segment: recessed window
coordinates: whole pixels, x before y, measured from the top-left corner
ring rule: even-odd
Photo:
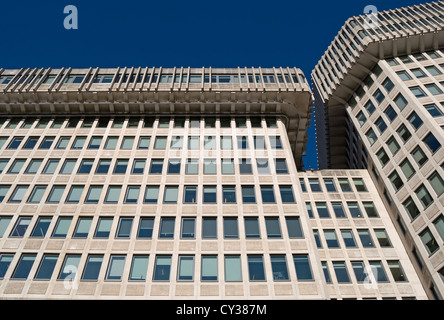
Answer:
[[[142,218],[140,219],[139,228],[137,234],[137,238],[142,238],[151,239],[152,237],[153,232],[154,218]]]
[[[430,92],[430,94],[434,95],[438,95],[443,93],[443,92],[436,84],[432,83],[430,84],[425,84],[426,89]]]
[[[390,121],[391,122],[397,117],[397,113],[396,112],[392,106],[388,106],[385,110],[384,112],[387,117]]]
[[[320,179],[314,178],[309,178],[309,184],[312,192],[322,192],[321,186],[319,180]]]
[[[414,220],[420,213],[419,209],[418,208],[412,198],[413,197],[408,197],[403,203],[403,205],[411,220]]]
[[[154,281],[169,281],[171,268],[171,256],[156,256],[153,278]]]
[[[441,146],[441,144],[440,143],[432,133],[429,133],[423,140],[423,141],[427,146],[432,153],[435,153]]]
[[[396,72],[397,74],[401,79],[401,80],[406,81],[410,80],[413,78],[407,73],[409,72],[402,70],[404,71],[400,71]]]
[[[379,89],[377,89],[373,95],[373,96],[379,105],[380,103],[381,105],[382,101],[386,98],[385,97],[381,90]]]
[[[273,186],[263,185],[260,186],[261,190],[262,202],[265,203],[275,203],[275,198],[274,193]]]
[[[293,259],[296,271],[298,281],[299,280],[313,280],[313,277],[309,260],[308,255],[300,254],[296,254],[298,255],[293,255]]]
[[[227,239],[239,238],[238,229],[238,222],[237,218],[224,218],[223,221],[224,238]]]
[[[72,217],[59,217],[51,237],[56,238],[65,238],[71,225]]]
[[[36,257],[36,254],[22,254],[18,263],[11,277],[13,279],[27,279],[30,271],[31,271],[33,265]]]
[[[282,238],[281,230],[279,220],[279,218],[266,217],[265,220],[267,233],[267,237],[270,238]]]
[[[133,222],[133,218],[120,218],[119,221],[116,236],[116,238],[129,238],[131,234],[132,226]]]
[[[377,137],[373,129],[371,128],[366,132],[366,136],[370,144],[371,145],[372,145],[376,142],[377,138]]]
[[[363,218],[363,216],[359,206],[357,202],[347,202],[347,206],[349,210],[350,214],[353,218]]]
[[[373,113],[376,109],[372,101],[370,99],[364,106],[365,109],[369,115],[373,114]]]
[[[352,230],[341,230],[341,234],[345,245],[348,249],[349,248],[357,247],[357,245],[354,238]]]
[[[163,202],[166,203],[177,203],[178,195],[178,186],[165,186],[164,198]]]
[[[144,203],[157,203],[158,201],[159,190],[159,186],[150,186],[150,185],[146,187],[144,198]]]
[[[414,86],[416,87],[410,87],[411,92],[418,98],[425,97],[426,95],[422,89],[418,86]]]
[[[352,189],[347,178],[338,178],[338,181],[342,191],[345,192],[352,192]]]
[[[264,281],[265,279],[265,273],[264,269],[263,258],[260,254],[260,256],[251,256],[249,255],[247,259],[248,260],[249,280],[252,281]]]
[[[437,251],[439,248],[439,246],[435,238],[429,228],[426,228],[420,235],[420,237],[423,243],[427,250],[430,255]]]
[[[402,110],[407,106],[408,102],[404,97],[402,94],[398,94],[395,98],[394,101],[397,106],[400,110]]]
[[[239,168],[240,174],[252,174],[252,170],[251,159],[239,159]]]
[[[387,129],[387,125],[383,119],[381,118],[383,117],[379,117],[375,122],[375,124],[381,134]]]
[[[398,191],[404,184],[401,178],[395,169],[389,176],[389,179],[392,184],[395,191]]]
[[[412,155],[415,160],[417,163],[420,168],[426,161],[427,163],[428,158],[427,157],[423,151],[418,145],[412,152]]]
[[[394,137],[392,135],[387,141],[387,145],[393,156],[394,155],[400,150],[400,147],[398,143]]]
[[[356,189],[359,192],[364,192],[368,191],[362,178],[354,178],[352,179]]]
[[[420,78],[426,77],[426,75],[424,71],[419,68],[414,68],[416,69],[412,69],[411,71],[415,77]]]
[[[397,132],[403,141],[404,142],[408,141],[410,139],[411,135],[410,131],[407,128],[403,123],[397,130]]]
[[[379,244],[382,247],[392,247],[392,245],[389,238],[387,233],[386,230],[382,229],[374,229],[375,234]]]
[[[185,173],[188,174],[198,174],[199,160],[197,159],[187,159],[186,165],[185,168]]]
[[[149,173],[152,174],[160,174],[162,173],[163,165],[163,159],[152,159]]]
[[[88,235],[92,221],[92,218],[90,217],[80,217],[78,221],[75,229],[73,234],[73,238],[86,238]]]
[[[363,126],[367,120],[366,116],[365,115],[361,110],[357,115],[356,117],[360,126]]]
[[[228,282],[238,281],[242,281],[242,277],[241,266],[240,256],[234,255],[228,255],[224,257],[225,275],[225,281]]]
[[[225,185],[221,187],[223,188],[222,189],[223,203],[236,203],[236,197],[235,186]]]
[[[104,238],[104,239],[108,238],[110,233],[113,221],[113,217],[100,217],[98,221],[96,229],[94,234],[94,238]]]
[[[358,231],[358,235],[361,241],[362,246],[365,247],[374,247],[375,245],[370,234],[369,230],[365,229],[359,229]]]
[[[256,203],[255,193],[254,188],[254,186],[241,186],[242,194],[243,203]]]
[[[415,173],[415,171],[409,160],[406,158],[400,165],[400,167],[402,171],[407,179],[407,180],[411,178]]]
[[[154,145],[154,149],[159,150],[165,150],[166,148],[167,141],[167,137],[163,136],[158,136],[160,137],[156,137]]]
[[[216,239],[217,237],[217,219],[215,218],[204,217],[202,220],[202,238],[207,239]]]
[[[432,187],[436,193],[438,197],[442,194],[444,193],[444,181],[437,171],[435,171],[428,179]]]
[[[259,227],[258,218],[256,217],[251,217],[247,218],[248,217],[244,218],[245,234],[245,235],[247,239],[254,238],[260,238],[260,234]]]
[[[443,116],[443,114],[441,110],[434,104],[429,104],[424,106],[427,111],[429,112],[432,117],[436,117]]]
[[[217,198],[216,193],[217,187],[215,186],[204,186],[203,189],[203,203],[215,203],[217,202]]]
[[[121,188],[123,187],[119,186],[109,186],[105,199],[105,203],[118,203],[120,196]]]
[[[57,262],[58,258],[58,254],[44,254],[35,276],[35,279],[44,280],[50,280]]]
[[[389,158],[387,154],[384,149],[384,148],[380,147],[382,148],[377,152],[377,156],[382,166],[385,166],[386,164],[389,160]]]

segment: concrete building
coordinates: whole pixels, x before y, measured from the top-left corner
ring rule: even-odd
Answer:
[[[301,70],[294,68],[242,68],[224,69],[202,68],[140,68],[92,69],[36,69],[0,70],[0,297],[6,299],[349,299],[427,299],[426,294],[369,174],[364,170],[301,172],[312,100],[310,88]]]
[[[315,100],[316,128],[318,139],[319,167],[325,169],[359,168],[368,170],[399,234],[431,299],[442,299],[444,295],[444,219],[443,215],[444,209],[444,151],[441,147],[444,143],[444,1],[437,1],[419,5],[379,12],[375,14],[352,17],[347,20],[312,72],[313,89]]]

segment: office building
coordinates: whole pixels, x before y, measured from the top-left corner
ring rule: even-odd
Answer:
[[[408,7],[378,12],[370,15],[363,15],[349,18],[334,39],[312,72],[313,90],[315,101],[316,127],[318,141],[319,169],[367,169],[370,174],[428,294],[430,299],[442,299],[444,295],[444,260],[443,256],[444,222],[444,151],[441,147],[444,143],[444,1],[437,1]]]

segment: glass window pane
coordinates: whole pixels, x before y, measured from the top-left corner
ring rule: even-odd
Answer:
[[[41,200],[46,190],[47,186],[35,186],[32,191],[27,201],[29,203],[39,203]]]
[[[242,186],[242,195],[243,203],[254,203],[256,202],[255,195],[254,186]]]
[[[338,283],[346,283],[350,282],[350,280],[345,263],[346,262],[333,262],[333,266],[336,276]]]
[[[119,221],[116,237],[119,238],[129,238],[131,234],[131,231],[133,222],[133,218],[120,218]]]
[[[339,248],[339,242],[338,242],[335,230],[324,230],[324,236],[328,247],[331,248]]]
[[[203,203],[216,203],[217,199],[216,194],[216,190],[217,190],[216,186],[204,186],[203,189]]]
[[[7,216],[0,216],[0,237],[3,237],[4,234],[12,218],[13,217]]]
[[[162,202],[167,203],[177,203],[178,195],[178,186],[165,186],[164,201]]]
[[[237,218],[224,218],[223,221],[224,238],[228,239],[233,238],[239,238],[238,229],[238,222]]]
[[[140,186],[128,186],[125,197],[124,202],[125,203],[137,203],[139,195],[140,190]]]
[[[267,237],[270,238],[280,238],[282,237],[280,225],[279,220],[279,218],[273,218],[267,217],[269,218],[265,218],[266,227],[267,233]]]
[[[73,238],[86,238],[88,235],[92,221],[92,218],[88,217],[82,217],[78,220],[76,228],[73,235]]]
[[[28,227],[29,227],[31,221],[31,217],[19,217],[14,227],[9,236],[12,237],[23,237],[26,232]]]
[[[178,276],[177,279],[180,280],[185,281],[183,280],[191,281],[193,280],[194,270],[194,257],[192,256],[179,256],[178,272]]]
[[[51,191],[48,196],[48,199],[46,199],[46,202],[53,203],[59,203],[64,191],[65,191],[66,186],[56,186],[52,187]]]
[[[308,257],[308,255],[293,255],[293,258],[297,276],[298,281],[299,280],[313,280],[310,263]]]
[[[202,256],[201,267],[201,280],[204,281],[217,281],[218,279],[218,269],[217,256]]]
[[[84,186],[72,186],[70,190],[66,199],[66,202],[69,203],[78,203],[83,192]]]
[[[168,281],[170,277],[171,261],[171,256],[157,256],[155,262],[153,280],[156,281]]]
[[[138,233],[137,236],[139,238],[145,238],[149,239],[152,238],[153,229],[154,223],[154,218],[141,218],[140,220]]]
[[[121,189],[123,187],[119,186],[109,186],[105,199],[105,203],[117,203],[119,200]]]
[[[289,238],[303,238],[302,226],[301,228],[301,226],[299,217],[286,217],[286,222]]]
[[[97,280],[98,278],[102,263],[103,257],[103,255],[89,255],[86,262],[82,277],[82,280]]]
[[[362,243],[363,247],[374,247],[375,245],[370,234],[369,230],[368,230],[360,229],[362,230],[358,230],[358,234]]]
[[[248,256],[248,260],[249,278],[250,281],[264,281],[265,279],[265,274],[263,261],[263,257],[261,256]]]
[[[273,186],[266,186],[262,185],[260,186],[261,190],[262,202],[265,203],[275,203],[275,198],[274,193]]]
[[[60,217],[58,220],[52,235],[53,238],[65,238],[68,232],[72,219],[72,217]]]
[[[31,235],[31,237],[45,237],[47,231],[51,222],[52,218],[50,217],[39,217]]]
[[[224,263],[225,261],[225,281],[229,282],[236,281],[242,281],[241,269],[241,265],[240,256],[225,256]]]
[[[80,261],[81,255],[66,255],[64,261],[64,262],[59,275],[57,279],[61,280],[65,279],[69,277],[69,279],[74,279],[75,276],[77,272],[78,265]]]
[[[103,186],[92,186],[90,187],[85,200],[85,203],[98,203],[100,198],[101,193],[103,188]]]
[[[48,280],[50,279],[52,275],[58,259],[58,255],[56,254],[44,254],[37,272],[35,276],[35,279],[44,280]]]
[[[100,217],[98,222],[97,227],[95,231],[94,238],[108,238],[109,236],[113,221],[113,218],[109,217]]]
[[[246,239],[247,238],[260,238],[260,234],[259,227],[258,218],[244,218],[245,232]]]
[[[202,223],[202,238],[207,239],[211,238],[213,239],[217,238],[217,219],[215,218],[203,218]]]
[[[159,190],[159,186],[147,186],[146,189],[144,198],[144,202],[147,203],[157,203],[158,201]]]
[[[21,202],[23,198],[26,193],[29,186],[19,185],[18,184],[14,190],[8,201],[9,202]]]
[[[132,264],[130,273],[129,280],[137,280],[142,281],[146,280],[149,256],[133,256]]]
[[[122,256],[112,255],[110,258],[108,269],[106,275],[105,280],[113,280],[118,281],[122,279],[123,270],[124,270],[126,256]]]
[[[36,254],[22,254],[22,255],[11,278],[14,279],[27,279],[32,267],[36,257]]]
[[[173,238],[174,236],[175,218],[162,218],[161,221],[160,225],[159,238]]]
[[[291,186],[284,186],[280,185],[279,187],[281,196],[281,199],[283,203],[294,203],[295,201],[295,200],[292,188]]]
[[[195,218],[182,218],[181,238],[191,238],[191,239],[195,238]]]

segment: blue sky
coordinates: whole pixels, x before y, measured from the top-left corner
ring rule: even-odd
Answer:
[[[375,5],[379,11],[422,3],[417,1],[405,0],[351,1],[241,0],[207,1],[197,0],[180,1],[174,0],[133,0],[117,1],[91,0],[23,1],[3,1],[0,7],[0,27],[1,33],[0,68],[83,67],[175,67],[209,67],[260,67],[300,67],[309,80],[311,71],[345,21],[351,16],[362,14],[366,5]],[[66,5],[75,5],[78,10],[78,30],[66,30],[62,24],[66,16],[62,11]],[[317,168],[314,126],[309,129],[309,141],[307,155],[304,160],[306,167]]]

